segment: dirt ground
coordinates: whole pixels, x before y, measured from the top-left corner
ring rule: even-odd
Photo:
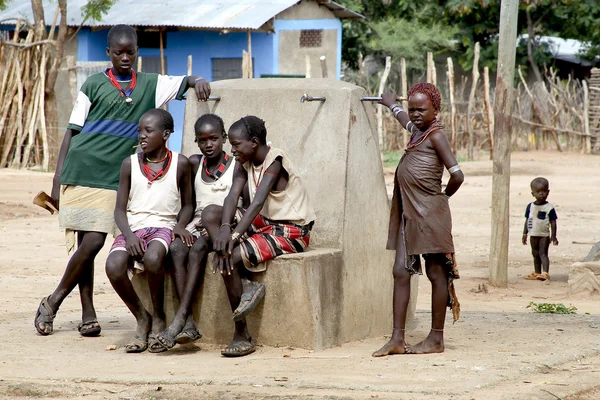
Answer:
[[[133,334],[134,320],[113,291],[104,273],[108,242],[97,260],[95,303],[103,330],[100,338],[83,339],[76,331],[81,315],[77,289],[63,304],[55,322],[55,333],[47,338],[37,335],[32,324],[37,304],[57,285],[67,260],[62,233],[58,229],[57,217],[33,206],[30,201],[39,190],[51,190],[51,174],[27,171],[0,170],[0,346],[0,398],[175,399],[291,399],[300,398],[323,399],[550,399],[588,400],[600,398],[600,297],[569,297],[567,285],[569,265],[585,256],[594,242],[600,241],[600,157],[566,153],[514,153],[512,166],[509,281],[508,288],[487,287],[490,232],[491,161],[462,163],[467,181],[451,201],[457,255],[462,278],[455,284],[463,307],[462,320],[446,326],[446,353],[420,356],[396,356],[374,359],[369,355],[386,341],[385,337],[373,338],[318,352],[288,348],[260,347],[255,354],[239,359],[222,359],[217,346],[200,342],[160,354],[125,355],[123,346]],[[551,247],[551,282],[526,281],[521,278],[532,271],[531,251],[520,243],[524,209],[531,200],[529,180],[540,175],[547,177],[552,185],[549,200],[557,207],[559,247]],[[425,338],[430,322],[428,280],[421,278],[416,328],[408,333],[409,344]],[[526,307],[531,301],[561,303],[578,307],[575,315],[534,314]],[[394,170],[387,170],[386,179],[390,182]],[[116,351],[107,350],[108,345],[117,345]]]

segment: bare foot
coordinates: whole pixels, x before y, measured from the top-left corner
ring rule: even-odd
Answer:
[[[444,352],[444,345],[443,336],[442,336],[431,331],[427,338],[421,342],[413,346],[407,346],[407,354],[423,354],[440,353]]]
[[[379,357],[396,354],[405,354],[407,345],[404,339],[398,339],[392,338],[389,342],[385,344],[382,348],[372,353],[372,357]]]

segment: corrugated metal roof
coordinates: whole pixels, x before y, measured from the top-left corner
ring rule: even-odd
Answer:
[[[68,0],[67,5],[67,17],[69,26],[88,26],[95,27],[122,24],[137,26],[167,26],[201,29],[258,29],[276,15],[298,3],[301,0],[198,0],[194,1],[184,0],[117,0],[101,21],[83,21],[81,7],[87,4],[88,0]],[[6,9],[0,13],[2,24],[13,24],[6,19],[15,18],[21,18],[33,21],[33,16],[30,2],[21,0],[10,0]],[[336,3],[325,0],[318,3],[330,8],[339,18],[360,18],[363,17],[346,9]],[[48,0],[43,0],[46,22],[50,24],[57,6],[56,1]]]

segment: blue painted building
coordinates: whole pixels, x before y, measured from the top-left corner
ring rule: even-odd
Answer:
[[[83,21],[80,9],[88,0],[68,1],[67,20],[76,37],[66,46],[66,54],[74,56],[79,65],[91,62],[108,60],[106,53],[107,33],[111,26],[125,24],[134,26],[138,33],[143,72],[162,72],[161,60],[164,64],[164,73],[171,75],[186,75],[188,68],[188,56],[192,55],[192,74],[204,76],[209,81],[242,77],[242,53],[250,47],[253,61],[253,78],[294,75],[303,78],[309,69],[314,77],[321,77],[320,57],[325,56],[329,77],[340,78],[342,29],[341,18],[363,18],[332,1],[324,0],[200,0],[192,3],[181,0],[144,1],[117,0],[101,21]],[[168,106],[176,121],[176,132],[171,136],[170,148],[180,150],[184,111],[184,103],[175,101]],[[12,0],[5,11],[0,13],[0,20],[32,14],[29,2]],[[59,119],[66,125],[72,103],[59,108]],[[43,0],[47,16],[55,14],[56,1]]]

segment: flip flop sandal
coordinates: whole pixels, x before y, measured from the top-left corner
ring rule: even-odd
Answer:
[[[545,272],[543,273],[539,275],[538,274],[537,280],[544,281],[548,280],[550,279],[548,273]]]
[[[539,275],[540,274],[534,273],[530,273],[530,274],[524,277],[524,279],[529,280],[537,280]]]
[[[160,353],[164,352],[168,350],[168,348],[163,345],[158,339],[156,335],[150,335],[148,339],[148,351],[151,353]]]
[[[92,320],[83,322],[78,325],[78,330],[83,337],[94,337],[99,336],[101,332],[101,328],[96,318]]]
[[[242,342],[234,344],[233,343],[226,348],[221,351],[221,354],[226,357],[241,357],[252,353],[256,351],[256,347],[251,342],[250,340],[246,342]]]
[[[137,337],[134,337],[133,341],[129,343],[125,346],[125,352],[128,353],[140,353],[146,351],[148,347],[148,342],[147,340],[145,341],[136,336]]]
[[[239,305],[236,309],[233,314],[233,320],[237,322],[241,320],[246,317],[249,313],[255,309],[255,308],[264,297],[266,290],[264,285],[259,283],[254,284],[255,290],[252,292],[246,292],[242,294]]]
[[[177,335],[176,335],[175,339],[175,343],[180,344],[187,344],[192,343],[202,338],[202,335],[198,330],[190,328],[184,330]]]
[[[34,325],[37,331],[40,335],[47,336],[53,333],[53,321],[57,315],[53,312],[48,303],[49,295],[41,300],[40,304],[36,313],[34,321]],[[44,323],[49,331],[42,330],[39,326],[40,323]]]
[[[168,329],[157,335],[156,334],[155,338],[158,343],[164,348],[168,350],[174,347],[176,343],[175,339],[171,338],[168,333]]]

